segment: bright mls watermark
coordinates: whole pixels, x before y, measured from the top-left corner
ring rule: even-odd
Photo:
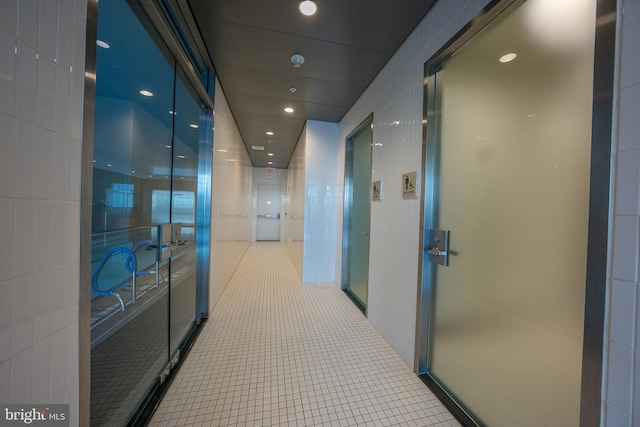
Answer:
[[[69,404],[32,404],[22,405],[12,404],[10,405],[0,405],[0,427],[11,427],[29,425],[40,427],[69,427]]]

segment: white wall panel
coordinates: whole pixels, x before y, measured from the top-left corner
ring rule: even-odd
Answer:
[[[284,222],[284,226],[285,230],[284,239],[290,255],[298,273],[301,279],[303,275],[303,268],[305,208],[306,139],[306,127],[305,127],[298,141],[287,170],[287,194],[284,209],[285,213]]]
[[[420,199],[403,200],[401,194],[401,178],[403,173],[417,171],[417,183],[421,182],[423,94],[423,66],[426,61],[465,24],[487,4],[486,0],[438,1],[342,120],[340,124],[340,164],[344,164],[345,137],[373,112],[373,181],[381,180],[383,185],[382,202],[372,203],[368,315],[370,321],[410,366],[414,364],[416,302],[418,280]],[[336,277],[340,277],[341,265],[341,242],[335,242]],[[336,209],[337,229],[342,230],[342,201]],[[344,170],[337,170],[339,186],[344,184]],[[423,190],[417,185],[418,195]]]
[[[606,364],[603,374],[604,379],[605,425],[612,427],[623,425],[640,425],[640,303],[638,299],[638,275],[640,236],[640,135],[639,118],[640,110],[640,58],[637,47],[640,42],[640,3],[636,0],[618,0],[619,14],[622,18],[618,37],[619,43],[620,61],[617,65],[618,86],[615,93],[618,107],[617,123],[614,122],[613,185],[612,202],[613,228],[610,232],[612,243],[610,278],[608,285],[609,303],[605,346]]]
[[[0,6],[0,131],[3,136],[3,152],[0,170],[0,239],[3,243],[0,279],[0,299],[3,308],[0,322],[0,402],[21,404],[36,403],[67,403],[71,405],[71,426],[77,426],[78,385],[78,333],[80,192],[81,142],[86,16],[87,0],[66,1],[4,0]],[[72,102],[71,82],[76,80],[76,96]],[[72,55],[78,65],[71,68]]]
[[[338,124],[318,121],[307,121],[306,128],[305,171],[304,246],[302,282],[334,282],[338,276],[334,276],[335,266],[334,249],[336,245],[337,237],[332,231],[336,229],[336,206],[338,205],[337,162],[339,142],[338,137],[339,129]]]
[[[216,77],[212,174],[211,239],[211,258],[209,311],[215,306],[237,266],[241,260],[252,239],[252,166],[243,141],[220,84]]]

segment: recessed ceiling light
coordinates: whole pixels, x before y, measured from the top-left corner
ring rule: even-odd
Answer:
[[[261,151],[265,149],[264,146],[252,145],[252,149],[255,150]]]
[[[111,46],[107,43],[101,40],[97,40],[96,43],[96,45],[100,47],[105,49],[109,49],[110,47]]]
[[[517,55],[514,53],[509,53],[504,55],[498,60],[502,63],[505,63],[513,61],[516,57]]]
[[[285,109],[284,107],[284,111],[288,113],[293,113],[294,111],[294,109],[290,107],[286,107]]]
[[[269,153],[266,155],[270,156],[274,156],[274,154],[273,153]]]
[[[273,136],[274,134],[274,132],[272,131],[267,131],[266,134],[270,136]]]
[[[190,124],[190,127],[196,129],[200,127],[196,124]]]
[[[139,93],[144,96],[148,97],[152,97],[154,94],[152,92],[145,90],[141,90]]]
[[[304,0],[306,1],[302,1],[299,5],[299,9],[301,13],[307,16],[309,16],[314,15],[317,11],[317,6],[314,2],[309,0]]]
[[[273,163],[274,162],[270,161],[266,163],[269,165],[273,165]]]

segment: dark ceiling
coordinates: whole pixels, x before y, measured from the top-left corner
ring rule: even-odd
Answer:
[[[189,4],[216,70],[254,166],[286,168],[306,120],[338,122],[358,98],[435,2],[435,0],[317,0],[318,12],[313,16],[305,16],[298,11],[298,0],[188,0]],[[289,58],[296,53],[302,54],[306,61],[297,69]],[[294,108],[294,113],[285,113],[284,107]],[[265,150],[254,150],[251,146],[263,146]],[[274,136],[267,136],[266,131],[274,132]]]

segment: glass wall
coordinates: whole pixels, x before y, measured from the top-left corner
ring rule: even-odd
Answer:
[[[92,224],[91,383],[91,425],[125,426],[134,416],[149,394],[161,381],[160,376],[196,325],[196,231],[200,148],[205,128],[211,125],[211,117],[202,107],[193,89],[148,22],[144,13],[124,0],[99,2],[96,67]]]

